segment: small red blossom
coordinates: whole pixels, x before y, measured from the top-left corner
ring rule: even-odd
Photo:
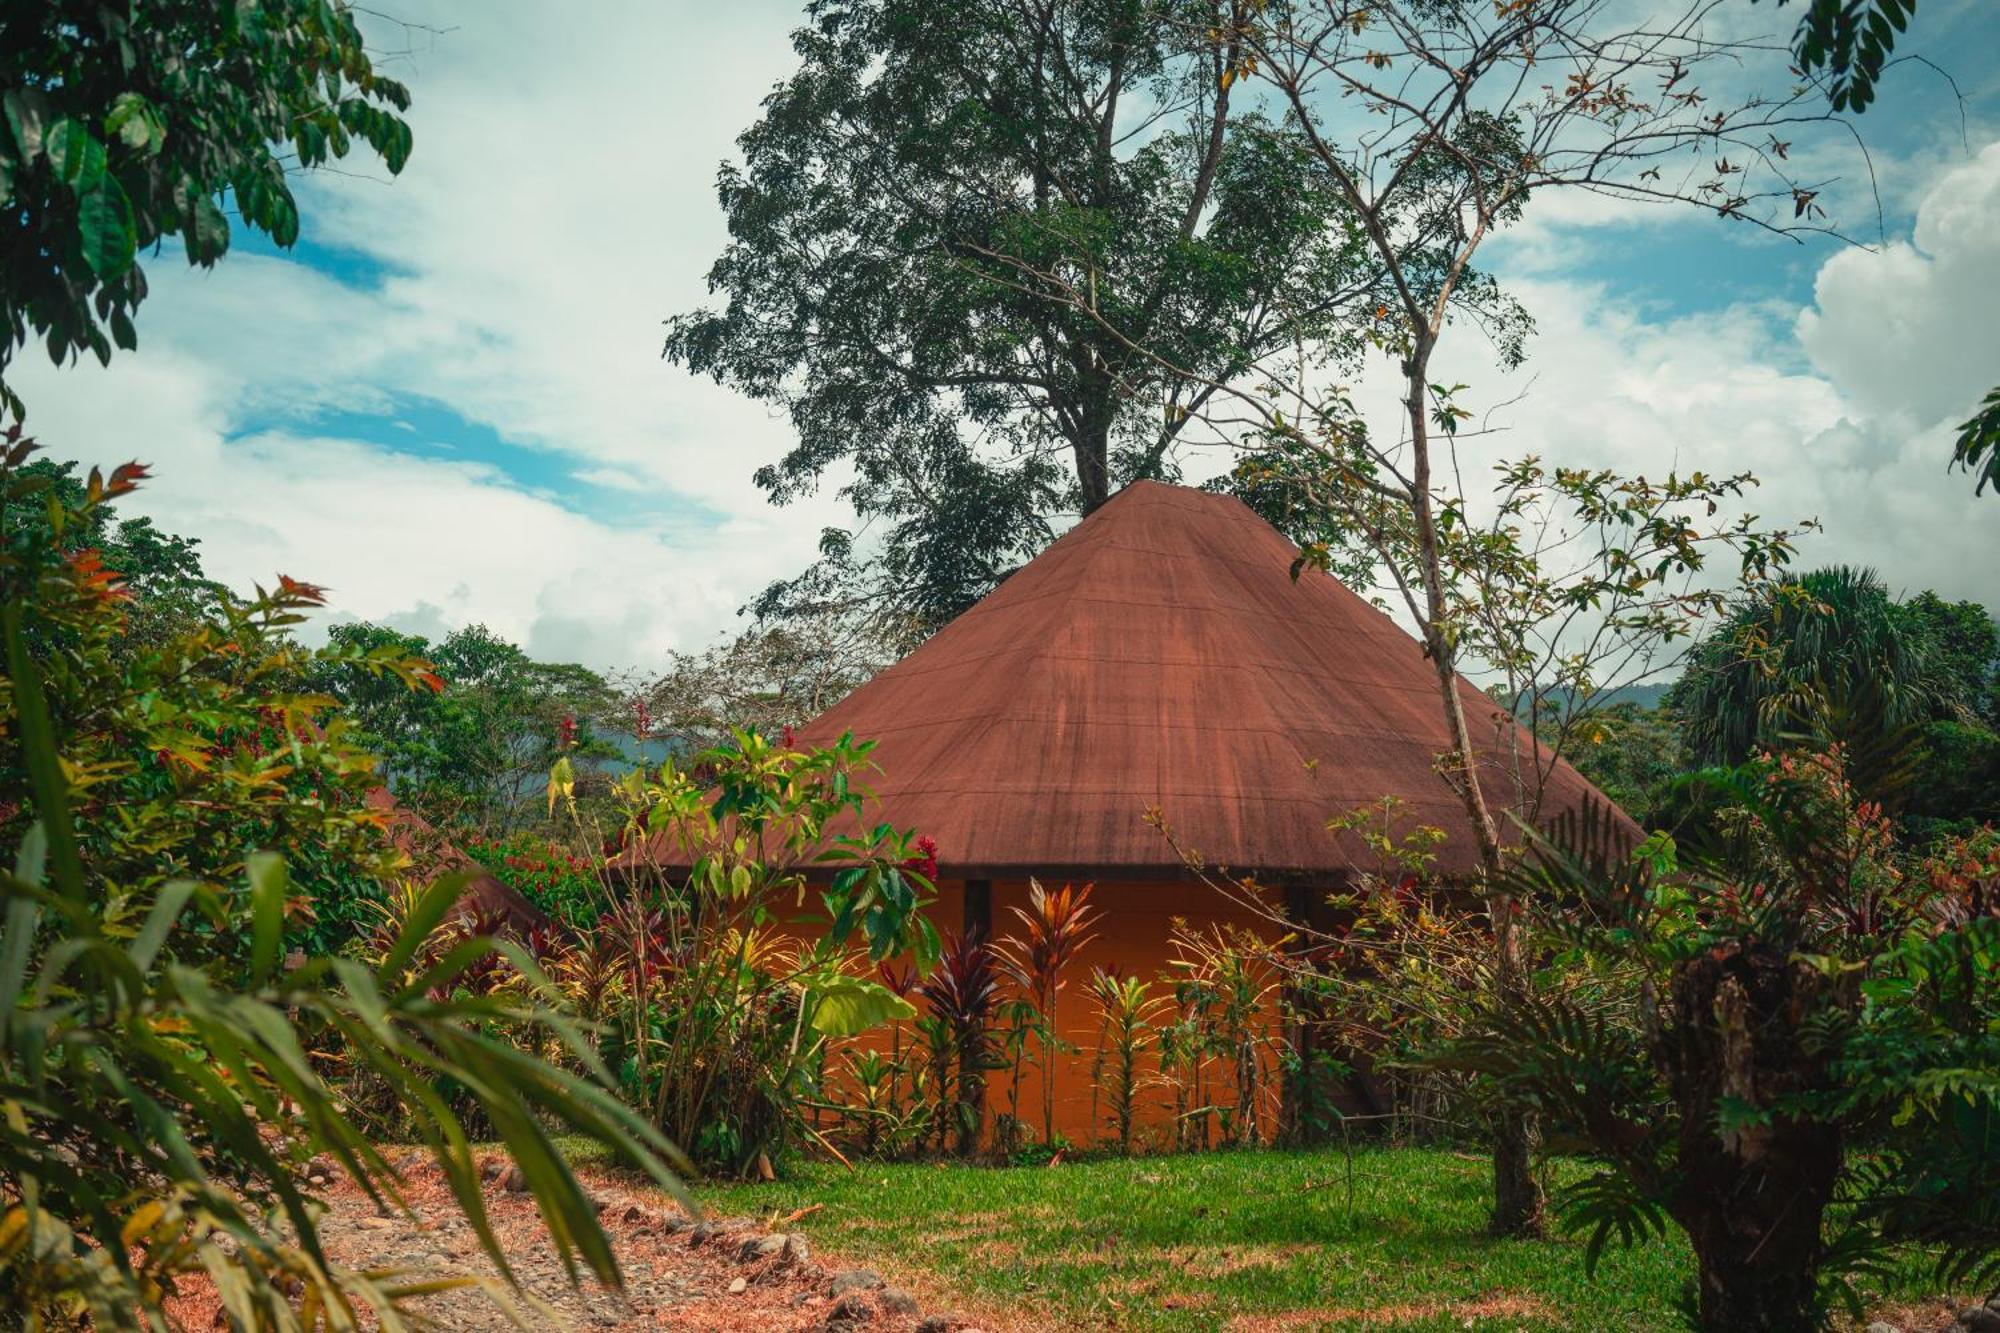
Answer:
[[[641,740],[647,739],[652,729],[653,720],[648,703],[643,699],[637,699],[633,704],[635,736]]]
[[[915,871],[928,879],[935,879],[938,871],[937,851],[938,846],[935,840],[927,835],[921,835],[914,841],[920,855],[906,859],[903,863],[903,869]]]
[[[781,731],[781,745],[788,750],[795,748],[795,735],[794,728],[789,724],[784,724]]]
[[[567,749],[571,747],[576,743],[577,733],[577,721],[573,715],[566,714],[558,721],[558,740],[560,748]]]

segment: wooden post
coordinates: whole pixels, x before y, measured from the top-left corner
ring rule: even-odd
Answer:
[[[964,883],[963,916],[962,931],[968,937],[977,936],[991,942],[993,921],[992,883],[986,879],[967,879]]]
[[[1322,1053],[1315,1022],[1316,999],[1296,980],[1287,980],[1281,990],[1282,1003],[1291,1011],[1285,1034],[1296,1064],[1282,1091],[1280,1140],[1292,1146],[1310,1146],[1324,1139],[1329,1126],[1313,1121],[1324,1110],[1328,1092],[1318,1066]],[[1285,885],[1285,914],[1290,921],[1301,926],[1311,926],[1316,898],[1325,891],[1297,881]]]

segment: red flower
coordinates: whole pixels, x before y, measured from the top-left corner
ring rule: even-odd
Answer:
[[[564,749],[569,748],[575,744],[577,735],[577,722],[573,715],[565,714],[558,723],[558,732],[559,746]]]
[[[937,851],[938,846],[935,840],[927,835],[921,835],[914,842],[920,854],[904,861],[902,868],[918,872],[928,879],[935,879],[938,871]]]
[[[793,727],[789,724],[784,724],[781,730],[781,741],[783,748],[789,750],[795,748],[795,735]]]

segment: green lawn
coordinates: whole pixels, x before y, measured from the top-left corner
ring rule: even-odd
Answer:
[[[1674,1304],[1692,1266],[1679,1235],[1627,1252],[1608,1252],[1594,1279],[1585,1277],[1580,1242],[1499,1242],[1481,1234],[1489,1175],[1483,1160],[1445,1151],[1369,1148],[1354,1155],[1350,1195],[1347,1160],[1338,1152],[1254,1152],[1087,1162],[1044,1168],[997,1169],[938,1165],[806,1165],[778,1184],[702,1186],[696,1196],[712,1213],[777,1217],[816,1203],[823,1207],[792,1226],[825,1246],[909,1280],[919,1275],[985,1310],[1015,1310],[1063,1327],[1277,1330],[1359,1327],[1620,1330],[1680,1328]]]

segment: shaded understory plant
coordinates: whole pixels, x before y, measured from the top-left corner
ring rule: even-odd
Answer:
[[[1245,927],[1212,923],[1204,929],[1177,918],[1171,923],[1169,973],[1179,1018],[1174,1043],[1174,1076],[1193,1079],[1192,1089],[1179,1096],[1184,1124],[1202,1147],[1208,1145],[1211,1116],[1223,1142],[1247,1146],[1260,1142],[1265,1111],[1275,1112],[1276,1081],[1269,1077],[1282,1036],[1276,1004],[1281,978],[1278,960],[1290,937],[1270,940]]]
[[[1480,1073],[1577,1134],[1602,1167],[1561,1199],[1566,1223],[1589,1232],[1591,1258],[1613,1237],[1627,1242],[1672,1223],[1687,1233],[1699,1267],[1692,1312],[1703,1329],[1789,1330],[1815,1327],[1828,1301],[1851,1294],[1848,1277],[1882,1263],[1887,1247],[1912,1240],[1928,1246],[1940,1280],[2000,1287],[2000,1230],[1993,1201],[2000,1188],[2000,917],[1994,916],[1996,859],[1962,852],[1958,864],[1910,863],[1880,807],[1856,797],[1838,745],[1817,753],[1800,750],[1697,776],[1721,812],[1714,832],[1679,848],[1657,836],[1634,858],[1541,842],[1512,880],[1536,936],[1588,968],[1573,986],[1520,993],[1485,1008],[1441,1062]]]

